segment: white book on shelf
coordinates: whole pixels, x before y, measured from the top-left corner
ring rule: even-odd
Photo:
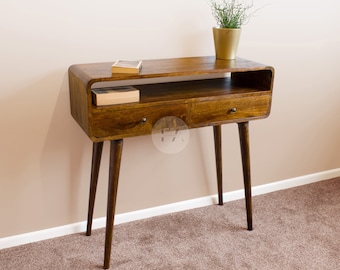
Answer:
[[[125,73],[138,74],[140,71],[142,67],[142,61],[138,61],[122,60],[116,60],[112,65],[112,73]]]
[[[99,106],[111,105],[129,103],[134,102],[138,102],[140,98],[140,91],[134,87],[132,86],[120,86],[116,87],[98,88],[92,89],[92,98],[94,105]]]

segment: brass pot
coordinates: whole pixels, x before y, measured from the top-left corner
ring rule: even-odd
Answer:
[[[231,60],[236,58],[236,55],[238,47],[241,31],[241,29],[218,28],[214,27],[213,26],[213,31],[215,50],[216,58],[219,59],[224,59]]]

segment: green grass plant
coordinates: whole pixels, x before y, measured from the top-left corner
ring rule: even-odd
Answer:
[[[252,13],[248,13],[253,6],[253,2],[245,0],[211,0],[211,5],[212,13],[217,23],[220,28],[239,28],[248,21]]]

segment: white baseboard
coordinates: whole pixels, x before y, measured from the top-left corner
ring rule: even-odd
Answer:
[[[166,205],[115,215],[115,225],[119,224],[166,214],[212,205],[217,203],[217,195],[213,195]],[[12,247],[25,244],[53,238],[86,231],[86,221],[77,223],[71,224],[34,232],[17,235],[4,238],[0,238],[0,249]],[[289,179],[268,184],[252,187],[252,195],[254,196],[303,185],[329,179],[340,176],[340,168],[322,172]],[[224,202],[232,201],[244,198],[244,189],[223,193]],[[105,227],[106,217],[94,219],[92,228],[97,229]]]

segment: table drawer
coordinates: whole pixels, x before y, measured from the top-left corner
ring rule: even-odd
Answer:
[[[92,114],[92,137],[99,139],[117,139],[127,137],[151,134],[154,124],[161,118],[167,116],[177,116],[187,123],[187,104],[177,104],[179,105],[156,106],[152,106],[128,109],[111,110],[103,111],[99,111]]]
[[[190,123],[191,127],[197,127],[209,125],[221,124],[230,122],[247,121],[254,118],[262,118],[268,116],[270,111],[271,99],[271,95],[257,95],[259,96],[254,96],[235,98],[228,98],[217,100],[208,101],[197,103],[192,104],[191,110],[191,114]]]

